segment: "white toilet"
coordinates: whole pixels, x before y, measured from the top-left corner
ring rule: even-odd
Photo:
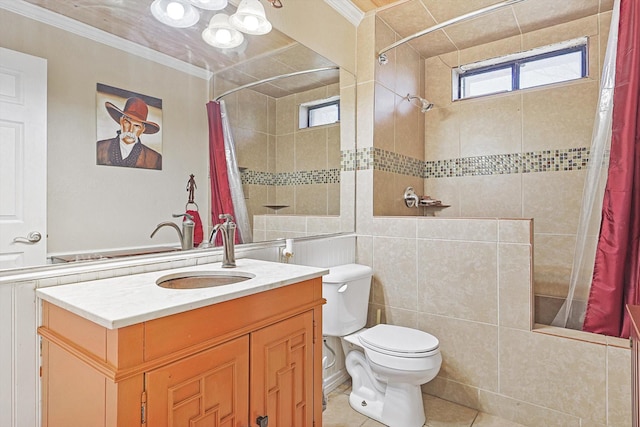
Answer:
[[[392,427],[421,427],[426,422],[420,385],[434,379],[440,368],[442,359],[437,338],[425,332],[405,327],[382,324],[366,329],[367,314],[372,274],[371,267],[354,264],[349,264],[330,268],[330,273],[323,277],[323,295],[327,302],[323,308],[323,335],[340,337],[346,357],[346,368],[352,379],[352,390],[349,401],[353,409],[379,422]]]

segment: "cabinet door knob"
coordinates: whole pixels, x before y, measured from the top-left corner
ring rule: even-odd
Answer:
[[[268,416],[258,416],[256,420],[258,427],[268,427]]]

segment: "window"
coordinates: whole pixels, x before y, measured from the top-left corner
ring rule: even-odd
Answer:
[[[583,78],[587,76],[587,37],[563,43],[483,62],[465,65],[453,70],[454,89],[453,100],[462,99],[523,89]]]
[[[465,98],[510,91],[512,90],[512,70],[510,66],[509,68],[499,68],[483,70],[477,73],[471,73],[460,76],[461,98]]]
[[[299,127],[300,129],[336,123],[339,122],[340,116],[340,109],[339,96],[329,98],[301,104],[299,110]]]
[[[523,89],[533,87],[560,82],[578,79],[586,76],[586,46],[582,46],[582,49],[567,52],[567,50],[557,55],[539,58],[534,60],[523,62],[520,67],[520,83],[519,88]]]

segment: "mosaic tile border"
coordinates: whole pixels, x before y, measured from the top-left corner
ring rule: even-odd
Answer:
[[[371,169],[424,178],[441,178],[492,175],[541,172],[581,170],[587,167],[589,159],[590,150],[586,147],[519,153],[505,154],[459,158],[433,161],[424,161],[380,149],[368,147],[360,150],[355,154],[356,168],[362,170]]]
[[[419,177],[423,174],[425,162],[411,157],[391,152],[378,149],[375,149],[374,154],[374,165],[375,169],[387,172],[396,172],[402,170],[405,175],[415,176]]]
[[[341,171],[354,171],[361,162],[360,159],[368,156],[361,152],[354,150],[345,150],[341,152],[341,169],[314,170],[306,171],[276,173],[260,171],[245,170],[241,174],[241,178],[242,184],[271,185],[280,186],[340,183],[340,175]]]
[[[581,170],[587,168],[590,150],[586,147],[529,152],[470,157],[431,161],[422,161],[411,157],[371,147],[361,149],[341,151],[341,169],[318,170],[276,173],[247,170],[241,173],[242,184],[272,185],[280,186],[340,183],[340,171],[366,170],[371,169],[418,177],[423,179],[495,175],[525,173]]]
[[[355,171],[361,157],[363,157],[363,152],[359,150],[358,151],[354,150],[345,150],[341,152],[341,171]]]
[[[241,173],[241,180],[242,184],[268,185],[277,186],[305,185],[316,184],[329,184],[340,183],[340,169],[328,169],[326,170],[318,170],[291,172],[274,173],[268,172],[246,170]]]

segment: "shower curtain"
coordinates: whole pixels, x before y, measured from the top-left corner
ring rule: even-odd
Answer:
[[[612,131],[613,93],[614,95],[619,19],[619,12],[620,0],[615,0],[602,72],[599,97],[589,153],[589,161],[582,194],[582,204],[576,236],[576,240],[568,293],[567,297],[551,324],[555,326],[577,329],[582,328],[582,321],[579,317],[580,309],[575,314],[573,301],[577,292],[583,300],[590,289],[593,272],[594,258],[591,250],[597,239],[597,230],[593,230],[592,224],[599,216],[602,209],[602,203],[608,165],[608,158],[606,154],[610,146]]]
[[[220,223],[219,214],[227,213],[232,215],[237,226],[235,243],[252,243],[252,235],[237,162],[234,143],[231,133],[224,101],[210,101],[207,105],[207,109],[209,125],[209,145],[211,204],[212,224]],[[221,245],[221,236],[216,236],[215,245]]]
[[[625,304],[639,304],[640,268],[640,82],[640,6],[637,0],[620,0],[620,17],[616,69],[610,163],[602,210],[602,220],[596,255],[593,278],[583,330],[607,335],[629,337],[629,319],[625,309]]]

